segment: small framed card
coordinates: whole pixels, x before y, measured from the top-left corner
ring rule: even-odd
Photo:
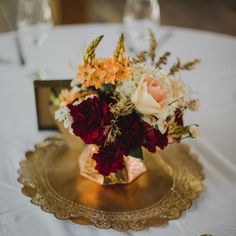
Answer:
[[[35,80],[34,83],[35,98],[36,104],[36,108],[38,125],[38,129],[41,130],[53,130],[57,129],[55,122],[51,113],[49,109],[50,101],[51,94],[52,90],[58,92],[59,94],[60,90],[67,88],[70,88],[70,84],[71,80],[69,79],[67,80]]]

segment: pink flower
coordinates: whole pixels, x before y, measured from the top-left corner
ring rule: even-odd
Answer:
[[[132,101],[135,105],[137,110],[142,113],[145,114],[154,115],[160,113],[160,111],[168,105],[167,99],[168,97],[168,90],[163,81],[157,78],[151,77],[152,76],[148,76],[143,79],[140,82],[132,97],[131,96]]]

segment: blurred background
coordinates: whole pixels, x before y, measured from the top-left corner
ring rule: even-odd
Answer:
[[[176,26],[207,30],[217,32],[236,35],[236,0],[159,0],[161,15],[161,23],[164,25]],[[100,22],[122,22],[123,13],[125,2],[127,0],[49,0],[52,8],[54,25],[83,23]],[[0,0],[1,7],[0,16],[0,32],[5,32],[10,30],[9,25],[6,21],[2,11],[3,10],[7,16],[12,29],[16,29],[17,4],[18,0]]]

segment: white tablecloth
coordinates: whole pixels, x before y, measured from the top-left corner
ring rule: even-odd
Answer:
[[[0,236],[30,236],[35,235],[40,236],[55,235],[60,236],[77,235],[123,235],[190,236],[198,236],[205,233],[222,236],[236,236],[236,96],[236,38],[228,36],[200,31],[196,31],[177,28],[161,28],[159,37],[167,30],[171,30],[174,34],[159,50],[160,55],[167,50],[172,51],[174,58],[178,56],[184,61],[195,57],[203,59],[201,65],[191,73],[184,73],[185,80],[193,89],[197,93],[195,97],[200,97],[202,105],[198,113],[187,114],[187,120],[199,123],[202,131],[202,137],[200,141],[191,140],[186,141],[192,145],[192,150],[198,154],[200,160],[203,164],[206,177],[205,182],[205,190],[189,210],[178,220],[170,221],[168,225],[158,228],[150,228],[142,232],[134,232],[122,233],[111,230],[99,230],[92,226],[83,226],[74,224],[69,221],[60,221],[50,214],[44,212],[38,207],[30,204],[29,199],[21,193],[21,186],[17,181],[17,171],[19,167],[19,163],[24,157],[24,153],[53,132],[41,132],[37,131],[34,94],[32,81],[27,76],[27,69],[18,66],[15,56],[15,50],[13,42],[12,33],[0,35],[0,56],[9,58],[13,64],[6,65],[0,64]],[[69,66],[69,62],[79,60],[86,44],[93,38],[101,33],[105,35],[104,41],[99,47],[97,54],[102,56],[111,54],[119,34],[122,29],[121,25],[98,25],[84,25],[61,27],[54,28],[48,40],[41,50],[41,66],[48,68],[52,78],[73,78],[75,71]]]

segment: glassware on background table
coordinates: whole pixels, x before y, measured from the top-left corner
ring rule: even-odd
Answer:
[[[154,33],[160,23],[160,13],[159,4],[157,0],[127,0],[125,5],[123,19],[125,30],[127,41],[128,50],[136,52],[147,48],[149,42],[148,41],[149,36],[148,32],[148,28],[153,29]]]
[[[20,39],[27,53],[28,57],[29,69],[32,70],[31,75],[35,78],[41,78],[45,77],[47,73],[44,69],[40,68],[39,57],[38,52],[39,54],[39,49],[44,43],[47,39],[51,28],[52,28],[52,17],[51,8],[47,0],[19,0],[18,5],[18,10],[17,25]]]

